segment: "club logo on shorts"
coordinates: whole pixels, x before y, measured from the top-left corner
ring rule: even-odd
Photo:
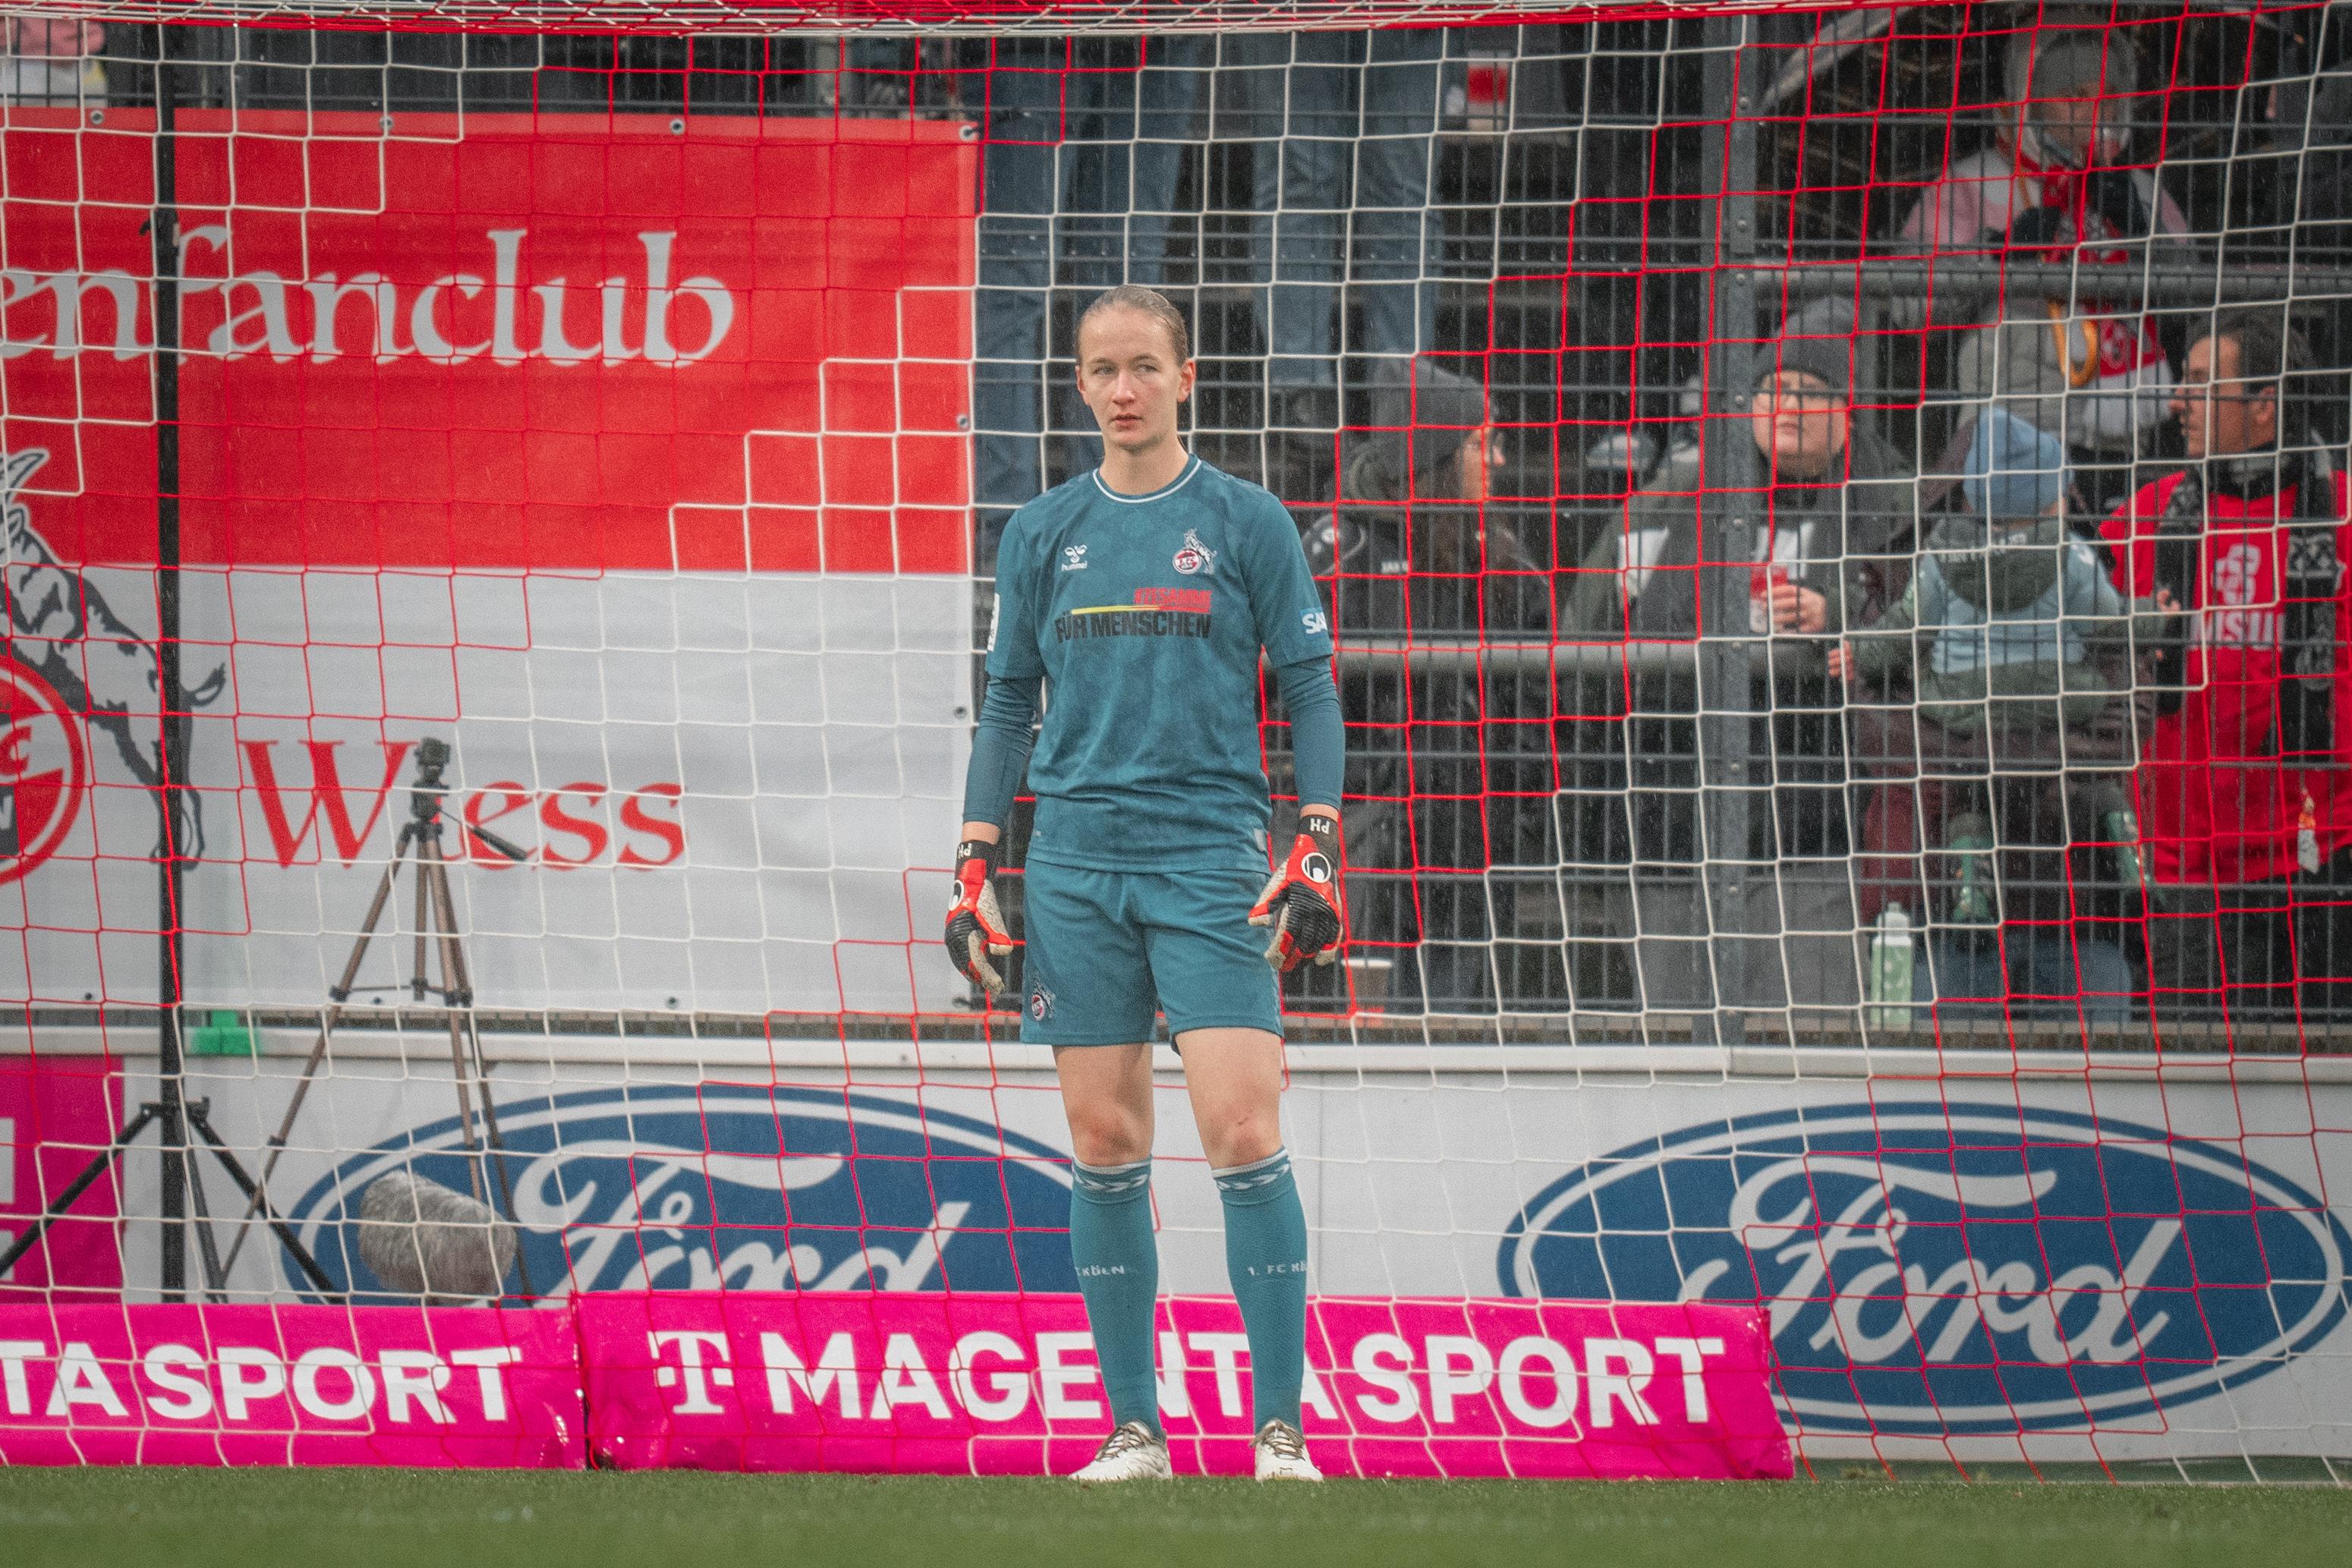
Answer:
[[[1088,568],[1087,558],[1087,545],[1076,544],[1065,547],[1062,552],[1063,558],[1061,571],[1067,572],[1081,571]]]
[[[1319,852],[1307,854],[1300,861],[1300,872],[1309,880],[1318,883],[1328,883],[1332,880],[1333,869],[1329,858]]]
[[[1043,1022],[1052,1016],[1055,1000],[1054,994],[1042,984],[1032,987],[1028,1000],[1028,1012],[1033,1020]]]
[[[1181,546],[1174,554],[1172,563],[1178,573],[1188,575],[1207,572],[1213,574],[1215,555],[1202,543],[1195,531],[1188,530]]]

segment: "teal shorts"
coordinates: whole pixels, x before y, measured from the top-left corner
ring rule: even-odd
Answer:
[[[1171,1036],[1203,1027],[1247,1027],[1282,1034],[1278,978],[1263,955],[1267,938],[1246,920],[1265,880],[1265,873],[1244,869],[1171,873],[1106,871],[1031,860],[1023,874],[1026,993],[1021,1037],[1024,1042],[1078,1047],[1148,1042],[1154,1037],[1155,1013],[1165,1012]]]

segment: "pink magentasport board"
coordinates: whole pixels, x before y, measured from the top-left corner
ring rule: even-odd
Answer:
[[[575,1302],[595,1462],[614,1467],[919,1473],[1043,1473],[1076,1468],[1110,1426],[1082,1302],[1076,1296],[677,1292],[584,1296]],[[1732,1305],[1325,1298],[1310,1303],[1306,1427],[1311,1452],[1327,1473],[1385,1477],[1786,1479],[1793,1457],[1770,1396],[1769,1348],[1760,1312]],[[1180,1473],[1246,1473],[1250,1426],[1247,1343],[1231,1298],[1171,1298],[1159,1304],[1160,1409]]]
[[[375,1465],[440,1468],[581,1468],[585,1462],[577,1338],[571,1312],[457,1308],[345,1308],[320,1305],[0,1304],[0,1464]]]
[[[0,1058],[0,1250],[68,1186],[91,1159],[110,1146],[120,1115],[120,1065],[107,1057],[37,1053]],[[110,1170],[95,1182],[0,1282],[0,1302],[39,1302],[55,1295],[110,1298],[121,1291],[123,1277],[117,1231],[120,1211],[117,1173]]]

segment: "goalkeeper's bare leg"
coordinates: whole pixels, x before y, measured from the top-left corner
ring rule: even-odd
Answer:
[[[1299,1431],[1299,1394],[1305,1364],[1305,1221],[1280,1132],[1281,1040],[1265,1030],[1218,1027],[1182,1031],[1177,1037],[1196,1123],[1224,1205],[1229,1273],[1251,1342],[1255,1472],[1260,1479],[1319,1479]],[[1148,1200],[1153,1113],[1149,1047],[1140,1045],[1059,1048],[1055,1059],[1075,1151],[1072,1250],[1112,1406],[1115,1430],[1079,1479],[1139,1479],[1168,1474],[1164,1439],[1160,1436],[1152,1352],[1157,1268]]]

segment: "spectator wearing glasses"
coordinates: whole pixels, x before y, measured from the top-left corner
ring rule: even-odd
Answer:
[[[2340,1012],[2352,998],[2352,690],[2342,668],[2352,617],[2344,583],[2346,483],[2326,453],[2311,444],[2292,389],[2308,357],[2277,306],[2221,311],[2189,350],[2171,404],[2189,464],[2138,490],[2103,528],[2126,593],[2166,587],[2190,615],[2191,635],[2157,650],[2158,704],[2137,777],[2138,812],[2154,891],[2147,932],[2152,1009],[2159,1023],[2221,1011],[2231,1022],[2293,1021],[2299,1013]]]
[[[1750,406],[1721,438],[1752,441],[1760,468],[1748,628],[1757,636],[1758,708],[1765,710],[1748,753],[1773,759],[1770,808],[1753,811],[1750,858],[1779,864],[1779,876],[1752,879],[1757,907],[1743,931],[1785,931],[1786,992],[1780,958],[1746,966],[1767,975],[1752,996],[1715,1000],[1704,936],[1712,928],[1698,881],[1673,870],[1701,859],[1696,762],[1696,693],[1687,682],[1672,688],[1637,665],[1625,736],[1633,805],[1632,838],[1643,939],[1639,952],[1645,1005],[1847,1005],[1857,1000],[1841,721],[1826,659],[1839,635],[1891,598],[1915,522],[1914,481],[1897,456],[1854,416],[1853,316],[1847,307],[1814,306],[1763,349]],[[1623,531],[1605,533],[1585,558],[1561,615],[1563,638],[1630,643],[1690,642],[1701,633],[1702,497],[1685,490],[1650,490],[1629,498]]]

